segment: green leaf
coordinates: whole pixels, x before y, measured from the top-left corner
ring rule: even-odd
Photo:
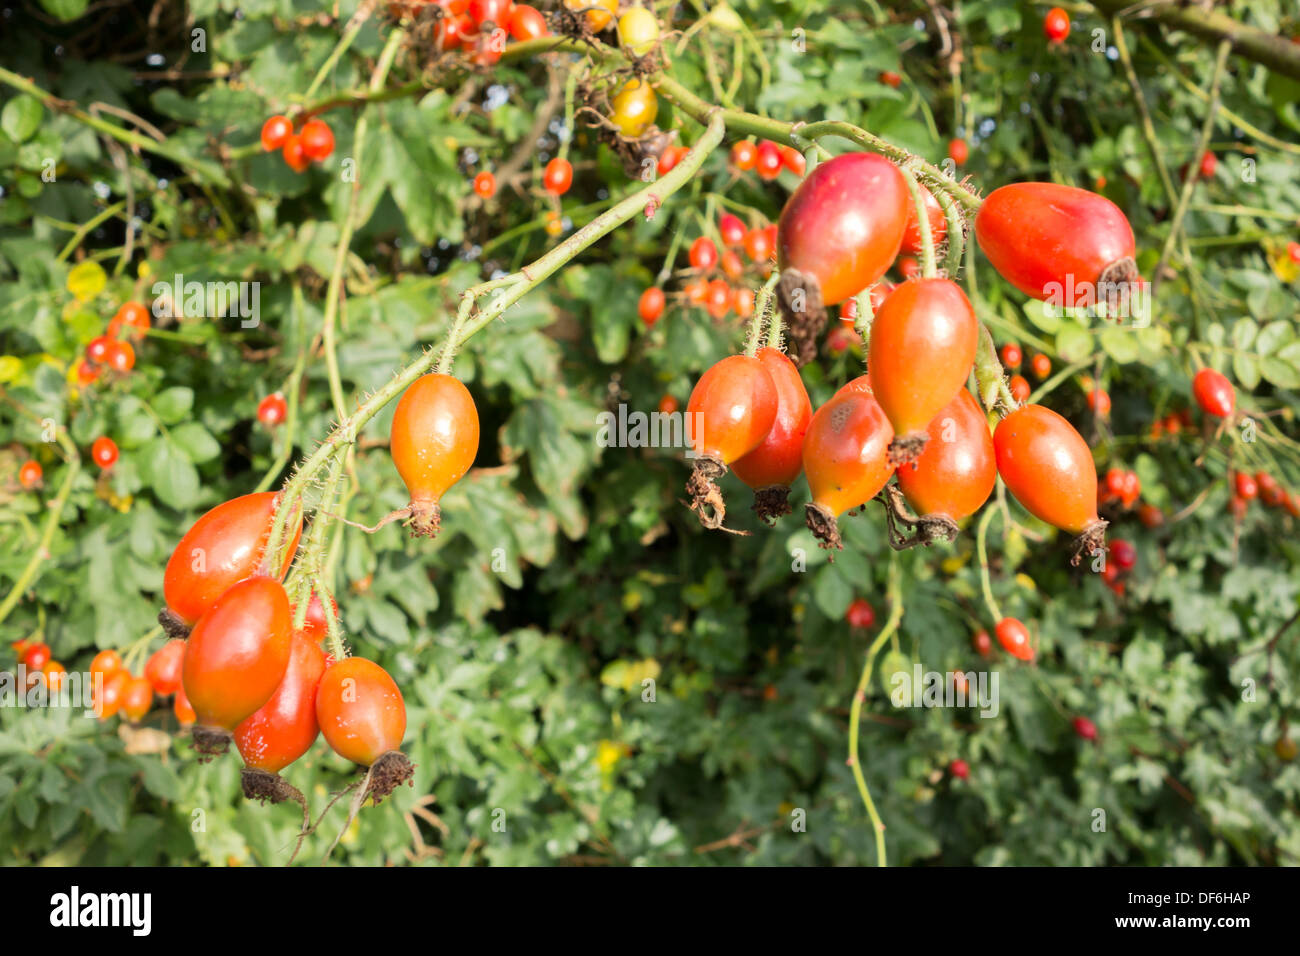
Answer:
[[[39,128],[44,114],[44,108],[39,100],[26,94],[20,94],[7,102],[0,114],[0,127],[15,143],[21,143],[31,138]]]
[[[1094,344],[1093,337],[1087,329],[1071,321],[1063,325],[1056,336],[1056,347],[1063,360],[1068,363],[1080,362],[1090,357],[1094,350]]]
[[[156,396],[152,403],[153,410],[164,423],[169,425],[177,423],[188,417],[193,406],[194,396],[193,390],[187,387],[177,386],[167,389]]]
[[[178,510],[186,510],[198,503],[200,487],[198,473],[187,454],[170,439],[161,437],[147,444],[137,457],[142,475],[160,500]]]
[[[48,12],[64,22],[75,20],[83,14],[89,5],[90,0],[40,0],[42,7]]]

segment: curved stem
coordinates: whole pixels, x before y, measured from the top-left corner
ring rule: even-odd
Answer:
[[[985,603],[992,616],[994,624],[1002,620],[1003,615],[992,591],[987,550],[987,539],[988,529],[993,517],[998,511],[994,508],[987,508],[979,521],[977,533],[977,551],[980,564],[982,589]]]

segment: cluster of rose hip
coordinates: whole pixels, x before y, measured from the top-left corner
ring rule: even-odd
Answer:
[[[789,512],[789,488],[802,473],[811,491],[805,522],[825,548],[841,548],[838,519],[883,493],[897,546],[954,538],[963,523],[987,502],[998,476],[1030,514],[1076,537],[1076,556],[1104,547],[1105,521],[1097,516],[1097,477],[1089,447],[1074,427],[1055,411],[1011,398],[995,355],[982,357],[978,379],[1000,396],[1004,414],[991,434],[984,409],[968,387],[982,333],[971,303],[957,283],[931,272],[904,280],[872,303],[870,291],[904,251],[924,249],[922,214],[934,248],[941,247],[948,221],[942,205],[919,184],[920,212],[900,168],[874,153],[840,155],[817,166],[792,194],[778,222],[775,246],[787,327],[794,337],[803,316],[785,302],[792,288],[815,307],[856,303],[855,321],[866,339],[867,373],[847,383],[815,413],[797,367],[784,353],[753,336],[750,351],[718,361],[698,381],[687,405],[695,461],[688,487],[692,508],[706,527],[723,527],[726,507],[715,480],[729,469],[754,490],[756,512],[769,523]],[[1033,298],[1047,299],[1051,290],[1078,288],[1079,299],[1063,305],[1085,306],[1086,283],[1135,284],[1134,236],[1125,215],[1106,198],[1071,186],[1026,182],[1000,188],[981,203],[974,225],[979,247],[1002,277]],[[1020,621],[1005,617],[995,629],[1005,650],[1025,660],[1035,654],[1028,630]],[[1052,238],[1068,232],[1073,238],[1068,254]]]
[[[261,145],[265,152],[280,150],[285,162],[295,173],[302,173],[314,162],[322,162],[332,154],[335,144],[333,131],[323,119],[311,118],[302,123],[301,128],[295,131],[295,124],[286,116],[277,114],[266,120],[261,131]]]

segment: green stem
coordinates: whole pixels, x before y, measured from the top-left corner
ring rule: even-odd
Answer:
[[[914,211],[917,217],[919,232],[921,239],[921,259],[922,275],[927,278],[935,277],[937,269],[933,236],[921,188],[912,172],[905,166],[899,166],[912,200]]]
[[[875,659],[882,647],[888,642],[899,626],[903,612],[903,607],[897,556],[891,553],[888,575],[887,599],[890,603],[890,615],[880,633],[869,647],[850,708],[848,748],[848,760],[860,795],[872,823],[876,847],[878,867],[887,867],[884,833],[885,827],[876,809],[860,766],[859,739],[862,706],[871,678]]]
[[[981,583],[985,604],[991,615],[994,625],[1001,621],[1003,616],[992,591],[987,550],[987,539],[988,529],[993,517],[998,511],[994,508],[987,508],[979,521],[977,532],[977,550],[981,573]]]

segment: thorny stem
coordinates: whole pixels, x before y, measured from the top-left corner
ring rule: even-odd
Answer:
[[[860,766],[859,739],[862,706],[872,675],[875,659],[881,649],[895,633],[901,621],[903,606],[897,556],[891,552],[888,572],[887,599],[890,604],[890,614],[883,628],[869,647],[851,705],[849,723],[848,759],[858,790],[873,825],[878,867],[887,867],[884,833],[885,827],[876,809]]]
[[[1002,620],[1002,613],[992,591],[987,550],[987,534],[992,518],[999,510],[994,508],[986,508],[979,522],[977,530],[977,551],[981,573],[981,584],[985,603],[991,615],[995,625]]]
[[[777,271],[773,269],[773,274],[760,289],[756,297],[754,313],[745,352],[746,355],[753,356],[757,351],[763,325],[770,313],[770,321],[775,334],[769,333],[769,345],[780,341],[782,325],[778,310],[771,309],[773,291],[780,277]]]
[[[904,165],[899,167],[910,194],[917,219],[921,243],[921,257],[922,275],[927,278],[936,276],[936,263],[934,243],[928,215],[921,189],[915,177],[907,167]]]
[[[946,253],[943,265],[943,271],[949,279],[955,281],[961,270],[965,246],[965,218],[957,203],[946,193],[940,191],[934,194],[944,212],[946,223]]]

